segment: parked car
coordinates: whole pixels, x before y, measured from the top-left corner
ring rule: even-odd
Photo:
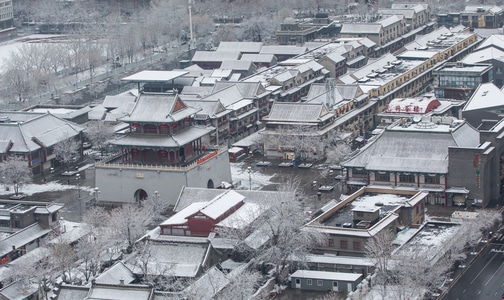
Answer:
[[[83,149],[90,149],[92,146],[93,145],[89,142],[84,142],[82,145]]]

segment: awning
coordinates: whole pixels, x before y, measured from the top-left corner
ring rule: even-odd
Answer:
[[[365,181],[351,180],[346,181],[347,185],[357,185],[366,186],[368,183]]]
[[[434,192],[443,192],[445,191],[444,188],[440,187],[422,187],[419,189],[423,191]]]
[[[446,193],[454,193],[465,194],[469,194],[469,190],[463,187],[452,187],[450,188],[445,190]]]

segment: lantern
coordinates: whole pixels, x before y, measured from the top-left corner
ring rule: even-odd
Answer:
[[[167,151],[163,150],[160,151],[161,156],[166,156],[167,155]]]
[[[141,125],[138,123],[133,123],[132,125],[135,127],[139,127]]]
[[[176,123],[172,123],[171,126],[173,128],[177,127],[177,124]]]
[[[135,148],[134,148],[130,151],[134,154],[138,154],[139,152],[139,150]]]
[[[169,127],[165,124],[163,124],[159,127],[164,128],[166,128]]]
[[[184,120],[185,122],[189,122],[190,120],[189,116],[188,118],[187,116]]]

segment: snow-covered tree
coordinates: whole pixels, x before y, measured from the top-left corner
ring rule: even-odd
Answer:
[[[124,205],[111,211],[107,221],[107,226],[112,232],[110,238],[121,243],[125,243],[130,250],[131,250],[138,239],[145,235],[150,221],[150,212],[149,208],[145,206],[133,205]]]
[[[73,283],[74,276],[73,269],[73,265],[77,259],[77,256],[74,249],[66,242],[62,238],[56,237],[53,241],[49,248],[50,252],[50,262],[57,273],[62,275],[63,281],[67,283]]]
[[[386,292],[387,286],[390,280],[389,276],[390,274],[389,269],[391,257],[395,247],[393,244],[394,239],[394,235],[390,231],[386,230],[382,230],[375,235],[367,241],[365,246],[366,252],[366,256],[372,260],[375,264],[376,269],[375,269],[377,284],[379,284],[382,289],[381,291],[385,296]]]
[[[262,276],[259,271],[255,270],[246,269],[238,274],[231,273],[226,276],[231,281],[217,296],[218,299],[223,300],[245,300],[250,299],[252,295],[256,292],[257,288]]]
[[[62,138],[62,140],[54,146],[54,151],[56,154],[56,158],[60,163],[64,165],[64,166],[67,171],[69,170],[69,166],[73,159],[79,157],[80,143],[76,138],[67,135]]]
[[[302,197],[298,195],[300,181],[296,178],[288,178],[278,185],[278,192],[276,195],[264,200],[258,204],[266,208],[264,212],[245,230],[239,231],[232,229],[220,229],[218,233],[220,236],[232,239],[236,241],[236,249],[237,253],[249,253],[251,259],[264,265],[270,265],[274,266],[275,276],[276,280],[280,283],[282,273],[287,265],[288,257],[295,256],[302,259],[315,247],[321,244],[326,240],[326,236],[318,231],[307,227],[303,227],[305,220],[304,212],[297,197]],[[249,248],[246,236],[251,237],[260,237],[266,241],[259,249],[252,250]]]
[[[104,147],[109,140],[113,138],[114,134],[114,130],[112,126],[108,123],[101,121],[94,121],[89,123],[87,129],[85,130],[85,134],[92,144],[103,152]]]
[[[26,161],[23,157],[11,155],[1,165],[0,175],[4,185],[7,186],[13,186],[15,194],[18,195],[19,191],[23,186],[32,182],[32,173]]]

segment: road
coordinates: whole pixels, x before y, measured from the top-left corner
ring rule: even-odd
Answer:
[[[499,234],[492,242],[482,249],[471,265],[469,265],[463,274],[454,284],[446,295],[441,299],[446,300],[463,300],[467,299],[476,300],[484,300],[501,299],[504,292],[504,235]]]

